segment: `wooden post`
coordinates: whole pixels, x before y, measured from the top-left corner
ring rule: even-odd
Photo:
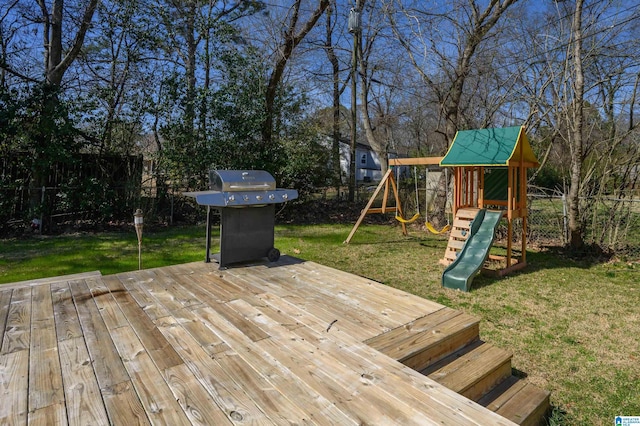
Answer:
[[[452,216],[455,218],[457,211],[460,206],[460,190],[459,186],[461,181],[460,171],[460,167],[455,167],[453,173],[454,171],[454,186],[453,195]]]
[[[513,223],[514,195],[514,168],[510,166],[508,168],[508,179],[507,202],[507,219],[508,223],[507,244],[507,263],[506,267],[508,268],[511,266],[512,254]]]
[[[397,186],[393,174],[393,170],[389,168],[378,185],[376,189],[370,198],[365,208],[361,212],[361,214],[346,240],[345,239],[344,244],[348,244],[350,242],[358,228],[361,224],[365,216],[370,213],[385,213],[387,210],[386,203],[388,198],[389,184],[391,184],[392,189],[396,202],[396,206],[394,210],[401,215],[402,213],[399,196],[397,190]],[[385,187],[383,205],[380,209],[373,209],[372,207],[373,203],[383,187]],[[403,222],[402,224],[403,234],[407,236],[406,226]]]
[[[520,215],[522,222],[521,261],[526,266],[527,231],[528,221],[528,207],[527,184],[526,169],[524,165],[522,144],[521,144],[520,167],[519,171],[520,175],[520,208],[521,210]]]
[[[396,206],[396,215],[404,219],[404,215],[402,209],[396,182],[394,175],[391,173],[389,178],[395,198]],[[401,222],[402,231],[403,235],[407,235],[406,223]]]
[[[389,179],[394,180],[393,172],[391,168],[388,170],[392,172],[385,175],[388,177],[385,179],[385,183],[382,202],[381,208],[381,211],[383,214],[386,213],[389,191]]]
[[[464,205],[467,207],[473,206],[472,205],[471,191],[472,185],[472,181],[471,172],[469,167],[465,167],[465,196]]]
[[[484,199],[485,183],[484,178],[485,168],[483,167],[479,167],[478,170],[478,207],[480,208],[484,208]]]

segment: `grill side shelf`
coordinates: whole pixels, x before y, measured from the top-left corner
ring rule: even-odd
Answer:
[[[286,189],[278,189],[266,191],[231,191],[227,192],[215,191],[185,192],[184,195],[194,197],[199,205],[203,205],[215,207],[249,206],[281,203],[298,198],[298,194],[296,190]]]

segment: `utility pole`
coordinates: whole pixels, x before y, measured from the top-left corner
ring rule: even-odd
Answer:
[[[361,30],[360,11],[357,6],[350,9],[348,24],[348,30],[353,36],[353,41],[351,75],[351,80],[352,84],[351,91],[351,110],[352,120],[351,133],[350,156],[349,183],[348,194],[350,203],[355,201],[356,175],[356,159],[357,115],[357,64],[357,56],[358,38]]]

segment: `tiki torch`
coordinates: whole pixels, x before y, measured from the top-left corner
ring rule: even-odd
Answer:
[[[141,247],[143,227],[143,213],[141,209],[137,209],[134,215],[134,224],[137,236],[138,242],[138,250],[139,270],[141,270]]]

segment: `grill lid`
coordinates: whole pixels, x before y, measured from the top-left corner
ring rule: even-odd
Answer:
[[[259,206],[278,203],[283,203],[298,198],[298,192],[294,189],[278,189],[272,175],[265,171],[257,170],[210,170],[209,174],[210,182],[210,190],[197,192],[185,192],[184,195],[196,198],[197,204],[218,207],[240,207]]]
[[[276,190],[276,183],[274,177],[268,172],[261,170],[209,170],[209,185],[211,190],[218,191],[235,192],[239,191]]]

